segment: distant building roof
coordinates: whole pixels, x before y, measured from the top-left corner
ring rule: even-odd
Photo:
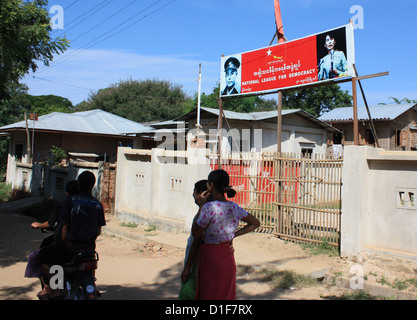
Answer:
[[[37,121],[28,120],[28,126],[31,130],[35,125],[35,130],[86,133],[92,134],[115,135],[126,135],[130,133],[135,133],[142,132],[152,129],[144,125],[98,109],[93,110],[73,113],[65,113],[55,112],[39,117]],[[4,132],[27,128],[26,127],[25,120],[1,127],[0,126],[0,131]]]
[[[269,119],[277,118],[278,114],[277,110],[259,112],[243,113],[226,110],[224,110],[224,114],[227,119],[230,120],[259,121]],[[339,131],[327,123],[317,118],[301,109],[285,109],[281,111],[283,117],[291,114],[296,114],[315,123],[320,126],[328,130],[333,131]],[[197,112],[197,107],[191,111],[175,120],[180,121],[186,121],[195,117]],[[205,112],[210,113],[218,117],[219,113],[219,109],[201,107],[201,111]]]
[[[373,120],[393,120],[405,112],[413,108],[417,112],[417,104],[396,104],[394,105],[387,105],[369,106],[370,114]],[[336,108],[326,113],[319,117],[320,120],[330,122],[339,122],[353,121],[353,107],[347,107],[345,108]],[[358,107],[358,120],[369,120],[369,116],[365,107]]]

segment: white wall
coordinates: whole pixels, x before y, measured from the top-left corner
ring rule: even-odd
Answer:
[[[153,224],[165,229],[189,232],[193,218],[198,209],[192,196],[195,182],[202,179],[207,179],[209,172],[209,162],[205,155],[207,151],[206,149],[191,149],[188,153],[175,151],[167,152],[160,149],[142,150],[119,147],[118,152],[116,179],[115,216],[123,221]]]
[[[223,121],[223,127],[222,152],[230,152],[231,148],[228,137],[234,132],[238,144],[240,139],[245,140],[249,135],[250,139],[250,149],[241,151],[272,152],[277,152],[277,124],[270,122],[256,122],[229,120],[229,124],[232,129],[230,130],[228,126]],[[290,124],[283,124],[282,129],[281,138],[282,142],[281,147],[282,152],[286,152],[301,153],[301,150],[306,143],[313,146],[313,153],[326,153],[326,148],[327,130],[316,127],[312,127],[312,124],[301,117],[296,116],[290,119]],[[210,125],[203,123],[203,130],[207,138],[216,143],[216,135],[209,136],[210,132],[217,134],[217,122]],[[187,142],[189,147],[190,142],[196,135],[196,130],[194,127],[194,122],[190,121],[189,126],[190,130],[187,135]],[[210,149],[214,148],[214,144],[211,144]]]
[[[345,146],[344,155],[342,199],[341,240],[341,250],[342,256],[359,256],[364,253],[377,252],[387,252],[393,254],[417,257],[417,201],[411,202],[409,197],[413,195],[417,198],[417,152],[389,151],[361,146]],[[404,193],[404,201],[400,201],[400,192]]]

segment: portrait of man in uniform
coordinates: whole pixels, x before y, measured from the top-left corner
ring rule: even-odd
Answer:
[[[226,95],[239,94],[240,92],[240,78],[239,73],[240,61],[235,57],[230,57],[224,62],[225,84],[223,91],[222,89],[221,95]]]

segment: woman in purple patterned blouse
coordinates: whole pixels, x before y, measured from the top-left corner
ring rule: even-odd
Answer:
[[[254,230],[260,226],[259,220],[240,207],[234,202],[226,200],[225,192],[229,198],[235,197],[236,193],[229,184],[229,176],[225,170],[215,170],[210,173],[208,177],[207,188],[213,200],[204,204],[198,217],[193,226],[195,237],[201,241],[200,252],[197,291],[196,299],[205,300],[232,300],[236,299],[236,266],[233,252],[232,242],[235,237],[243,235]],[[237,231],[236,230],[239,225],[240,219],[248,224]],[[208,198],[207,193],[204,198]]]

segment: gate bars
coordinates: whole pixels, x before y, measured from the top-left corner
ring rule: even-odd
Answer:
[[[260,232],[272,233],[283,239],[300,242],[320,243],[324,242],[336,246],[340,243],[341,185],[343,159],[335,159],[327,157],[323,154],[313,154],[306,155],[291,153],[246,153],[226,156],[222,156],[222,168],[230,174],[230,183],[237,192],[236,198],[231,199],[250,213],[256,216],[261,222]],[[218,157],[212,157],[210,163],[213,170],[218,168]]]

